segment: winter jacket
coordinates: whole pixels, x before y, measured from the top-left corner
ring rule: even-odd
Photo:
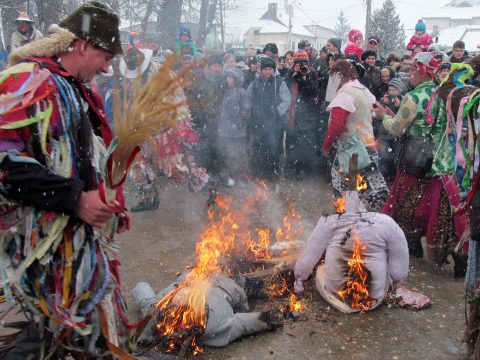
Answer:
[[[380,93],[381,79],[380,68],[373,66],[368,65],[364,61],[363,65],[366,70],[364,75],[360,81],[375,97],[376,99],[380,99]]]
[[[25,35],[17,31],[13,32],[11,38],[11,43],[10,41],[12,51],[20,47],[29,43],[37,40],[43,37],[43,35],[39,30],[32,28],[31,32]]]
[[[228,137],[246,137],[246,130],[251,111],[251,100],[243,86],[243,74],[241,69],[232,69],[226,70],[225,75],[234,77],[237,81],[233,87],[227,86],[225,91],[220,109],[220,113],[218,123],[218,132],[219,136]]]
[[[370,298],[378,302],[382,301],[389,286],[402,281],[406,279],[409,269],[409,258],[407,242],[404,234],[400,227],[388,215],[372,212],[367,212],[360,199],[357,192],[346,192],[345,212],[341,215],[329,215],[321,218],[310,236],[296,263],[294,271],[296,280],[294,288],[298,291],[303,291],[303,284],[321,258],[325,253],[325,290],[335,295],[343,289],[350,277],[346,275],[345,268],[348,267],[347,262],[352,259],[353,243],[357,235],[364,247],[361,254],[368,276],[367,281]]]
[[[285,114],[290,104],[291,96],[285,81],[279,76],[274,75],[266,79],[261,76],[257,77],[250,85],[247,91],[252,101],[252,126],[255,128],[260,128],[266,131],[278,131],[283,127],[283,123],[281,119]]]
[[[210,135],[216,134],[217,124],[217,120],[220,107],[225,89],[225,79],[223,74],[212,74],[207,67],[204,71],[204,75],[195,80],[193,86],[191,100],[189,105],[196,128],[198,131],[199,135],[210,133]]]
[[[296,73],[291,69],[287,76],[286,82],[290,90],[292,100],[289,109],[287,122],[291,130],[297,129],[300,130],[315,131],[318,127],[317,105],[318,89],[319,82],[317,74],[314,70],[308,74],[304,75],[300,73]]]
[[[418,44],[422,49],[422,51],[427,51],[429,46],[430,46],[433,42],[432,36],[425,32],[422,37],[418,37],[414,35],[410,38],[409,42],[407,45],[407,50],[412,51]]]

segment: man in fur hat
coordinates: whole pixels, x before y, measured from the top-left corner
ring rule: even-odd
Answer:
[[[98,2],[92,1],[82,5],[51,29],[47,37],[21,47],[11,53],[9,60],[11,67],[1,73],[0,134],[0,196],[3,208],[0,215],[1,233],[0,263],[8,278],[7,289],[12,286],[24,305],[45,327],[40,329],[44,342],[36,341],[27,336],[7,355],[7,359],[25,358],[32,354],[38,356],[43,349],[64,354],[63,343],[77,349],[76,353],[99,356],[108,351],[123,352],[117,333],[128,331],[120,288],[118,262],[108,257],[105,249],[112,248],[114,226],[106,232],[105,227],[115,216],[118,233],[130,228],[130,217],[124,210],[124,202],[121,187],[117,189],[115,200],[106,203],[104,192],[105,176],[99,160],[113,138],[101,100],[84,85],[98,74],[107,72],[112,57],[122,52],[118,28],[119,18],[110,8]]]
[[[12,51],[22,46],[39,39],[43,37],[42,33],[38,30],[33,27],[34,21],[29,18],[27,12],[20,12],[19,17],[15,20],[16,30],[12,34],[10,43]]]

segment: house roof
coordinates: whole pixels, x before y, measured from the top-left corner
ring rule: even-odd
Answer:
[[[442,29],[439,31],[438,38],[438,43],[443,46],[445,46],[450,50],[456,40],[461,40],[465,42],[466,50],[470,52],[477,52],[480,50],[478,47],[480,44],[480,25],[471,26],[467,25],[460,26]]]
[[[261,33],[265,34],[288,33],[289,18],[288,14],[284,8],[280,8],[277,6],[270,6],[274,4],[270,4],[268,10],[257,20],[253,22],[250,28],[259,28]],[[291,20],[292,27],[291,32],[292,34],[313,38],[316,36],[301,24],[302,23],[296,18],[295,13]]]
[[[451,3],[436,10],[426,16],[427,24],[428,26],[428,18],[440,18],[463,19],[471,19],[474,17],[480,17],[480,1],[474,1],[468,3],[466,2],[457,2],[457,7]],[[471,3],[475,5],[470,6]],[[461,6],[466,5],[468,6]]]

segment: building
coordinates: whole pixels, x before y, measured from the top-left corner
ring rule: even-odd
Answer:
[[[307,40],[311,42],[313,47],[318,49],[325,45],[327,39],[333,36],[334,32],[333,30],[317,25],[302,25],[293,15],[293,11],[292,7],[279,9],[277,3],[270,3],[267,10],[244,34],[244,43],[247,48],[261,48],[268,43],[276,43],[281,55],[290,50],[296,50],[298,43],[302,40]]]
[[[424,19],[431,34],[438,43],[450,50],[455,40],[461,40],[465,42],[467,51],[472,52],[478,52],[480,43],[480,0],[454,0],[424,17]]]

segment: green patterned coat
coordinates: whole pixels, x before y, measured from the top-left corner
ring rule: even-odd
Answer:
[[[426,111],[429,100],[437,85],[432,80],[418,85],[415,89],[407,93],[395,117],[385,116],[383,120],[383,124],[386,130],[396,138],[404,134],[416,136],[427,136],[431,131],[434,144],[434,160],[432,169],[427,176],[440,176],[454,173],[454,163],[451,150],[448,139],[447,128],[447,119],[445,105],[437,96],[432,107],[432,116],[437,119],[435,127],[432,132],[432,125],[429,125],[426,120]]]

